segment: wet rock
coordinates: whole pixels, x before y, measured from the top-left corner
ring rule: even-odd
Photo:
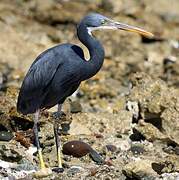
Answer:
[[[4,131],[0,131],[0,141],[9,141],[14,137],[12,133],[13,132]]]
[[[66,143],[63,146],[62,152],[67,155],[71,155],[75,157],[80,157],[84,156],[92,151],[92,148],[87,144],[81,141],[70,141]]]
[[[147,178],[151,179],[155,179],[157,177],[157,173],[152,169],[152,164],[153,162],[149,160],[138,160],[134,162],[131,162],[124,167],[123,169],[123,173],[124,173],[126,177],[133,179],[143,179],[147,177]]]
[[[70,141],[68,142],[63,145],[62,152],[67,155],[70,155],[76,157],[82,157],[88,154],[90,155],[90,156],[96,163],[101,164],[104,162],[104,161],[100,155],[94,150],[93,150],[91,146],[88,145],[88,144],[81,141]]]

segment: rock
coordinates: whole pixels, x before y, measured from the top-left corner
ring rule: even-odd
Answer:
[[[113,13],[117,13],[120,12],[122,7],[121,7],[123,3],[120,1],[108,0],[110,1],[102,0],[100,7],[106,10],[109,10],[113,12]]]
[[[98,3],[97,1],[88,1],[87,5],[84,1],[81,0],[76,2],[70,1],[60,1],[57,3],[56,1],[46,0],[44,1],[43,5],[42,5],[40,0],[34,2],[37,2],[32,4],[31,5],[31,9],[33,17],[39,21],[44,23],[55,24],[71,23],[75,23],[79,22],[82,16],[89,10],[93,11]],[[29,3],[24,3],[25,8],[28,4]],[[76,15],[74,16],[73,14],[75,13]],[[44,12],[48,12],[49,13],[44,13]]]
[[[144,153],[145,151],[143,145],[138,143],[139,144],[136,143],[134,144],[132,144],[130,150],[134,155],[139,155]]]
[[[178,172],[179,168],[179,158],[177,156],[173,155],[169,156],[164,157],[166,158],[159,159],[156,161],[152,163],[152,167],[159,175],[165,173],[167,173]]]
[[[9,141],[14,137],[12,133],[13,132],[4,131],[0,131],[0,141]]]
[[[12,148],[5,145],[0,145],[0,159],[5,160],[3,161],[14,162],[19,162],[22,158],[23,157],[19,152],[14,149],[12,149]]]
[[[118,148],[114,145],[109,144],[107,145],[106,146],[107,150],[113,152],[115,152],[117,149]]]
[[[34,177],[38,179],[39,178],[44,178],[49,176],[52,175],[52,170],[49,168],[45,168],[41,169],[37,171],[33,174]]]
[[[82,172],[80,171],[84,171],[84,168],[83,168],[79,166],[74,166],[70,167],[70,168],[67,172],[68,176],[70,176],[70,177],[76,174]]]
[[[29,129],[31,130],[27,130],[26,132],[16,132],[15,135],[16,136],[15,139],[16,141],[20,142],[20,144],[27,148],[31,147],[30,146],[33,142],[34,138],[34,134],[32,129]]]
[[[86,122],[82,119],[85,119],[86,117],[86,115],[85,114],[81,114],[81,112],[79,116],[79,114],[72,114],[72,121],[70,125],[70,128],[68,132],[70,135],[75,135],[84,134],[88,135],[91,134],[90,129],[86,126]]]
[[[140,125],[135,128],[137,129],[144,130],[144,126],[148,127],[148,133],[151,132],[150,135],[151,137],[147,136],[150,140],[155,132],[155,137],[152,138],[158,137],[160,139],[165,139],[167,138],[179,144],[179,125],[177,120],[179,119],[179,92],[176,90],[172,88],[167,87],[167,86],[164,81],[162,81],[158,79],[153,80],[151,77],[144,73],[136,73],[131,79],[133,86],[133,88],[130,95],[129,94],[129,99],[132,101],[137,101],[139,105],[140,109],[140,115],[144,120],[144,121],[149,123],[153,125],[153,128],[151,125],[143,123],[143,127]]]
[[[179,179],[179,173],[175,172],[176,173],[164,173],[161,175],[161,179],[164,180],[175,180]]]
[[[93,160],[94,161],[98,164],[104,164],[105,162],[103,158],[102,158],[100,154],[99,156],[99,153],[94,150],[90,151],[90,156]]]
[[[139,107],[137,102],[134,102],[128,101],[126,105],[127,111],[128,109],[131,113],[132,111],[133,117],[136,121],[137,120],[139,116]]]
[[[36,170],[39,168],[33,164],[33,163],[28,160],[24,158],[22,158],[18,163],[17,167],[15,169],[18,171],[29,171]]]
[[[81,104],[77,101],[72,101],[70,104],[71,113],[75,113],[82,112],[82,108]]]
[[[164,142],[168,142],[169,140],[169,138],[159,131],[156,127],[149,123],[141,122],[140,120],[140,123],[136,125],[135,124],[134,131],[136,133],[140,133],[143,137],[149,141],[154,142],[152,141],[159,140],[160,140]]]
[[[62,152],[67,155],[71,155],[75,157],[80,157],[84,156],[92,151],[92,149],[88,144],[81,141],[73,140],[75,141],[70,141],[64,144],[63,147]]]
[[[62,152],[67,155],[70,155],[74,157],[82,157],[88,154],[89,154],[92,159],[97,163],[100,164],[104,163],[104,161],[100,155],[89,145],[88,144],[81,141],[73,140],[75,141],[70,141],[64,144],[63,147]]]
[[[73,131],[73,134],[82,134],[83,132],[87,133],[91,131],[93,133],[99,133],[103,128],[103,133],[105,132],[109,134],[110,133],[115,135],[117,133],[115,132],[125,133],[129,133],[131,125],[132,119],[132,113],[124,110],[121,110],[116,114],[104,112],[105,113],[84,113],[72,114],[72,127],[75,128],[76,130],[76,132],[74,132],[71,128],[69,132],[71,135],[70,131]],[[80,129],[81,128],[76,129],[75,124],[77,127],[81,127],[78,125],[80,124],[82,128]],[[108,124],[110,120],[110,126],[109,128]],[[93,126],[90,126],[90,124],[93,124]],[[74,122],[74,126],[73,124]]]
[[[152,169],[152,165],[153,161],[147,160],[138,160],[134,162],[131,162],[125,166],[124,165],[123,171],[124,175],[129,178],[134,179],[145,179],[147,177],[149,179],[154,179],[158,176],[156,172]]]

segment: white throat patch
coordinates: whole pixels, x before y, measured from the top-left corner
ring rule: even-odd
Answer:
[[[118,29],[116,27],[112,26],[101,26],[97,27],[87,27],[88,33],[91,37],[92,35],[92,31],[103,29]]]

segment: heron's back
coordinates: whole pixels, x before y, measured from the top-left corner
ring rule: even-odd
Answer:
[[[25,77],[20,90],[17,105],[17,110],[22,113],[25,114],[35,113],[37,109],[44,108],[49,108],[59,103],[63,103],[65,99],[73,93],[78,87],[80,83],[80,63],[83,57],[84,57],[83,52],[79,47],[74,45],[68,44],[64,44],[52,48],[47,50],[40,55],[36,59],[32,64],[28,72]]]

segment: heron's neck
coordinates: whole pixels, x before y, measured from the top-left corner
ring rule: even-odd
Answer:
[[[87,27],[85,24],[81,23],[78,27],[77,32],[79,40],[88,48],[90,56],[90,59],[88,61],[84,61],[84,69],[86,70],[82,71],[86,73],[83,75],[84,79],[84,80],[89,78],[95,75],[100,69],[103,63],[104,59],[104,50],[100,42],[90,35],[89,35]]]

